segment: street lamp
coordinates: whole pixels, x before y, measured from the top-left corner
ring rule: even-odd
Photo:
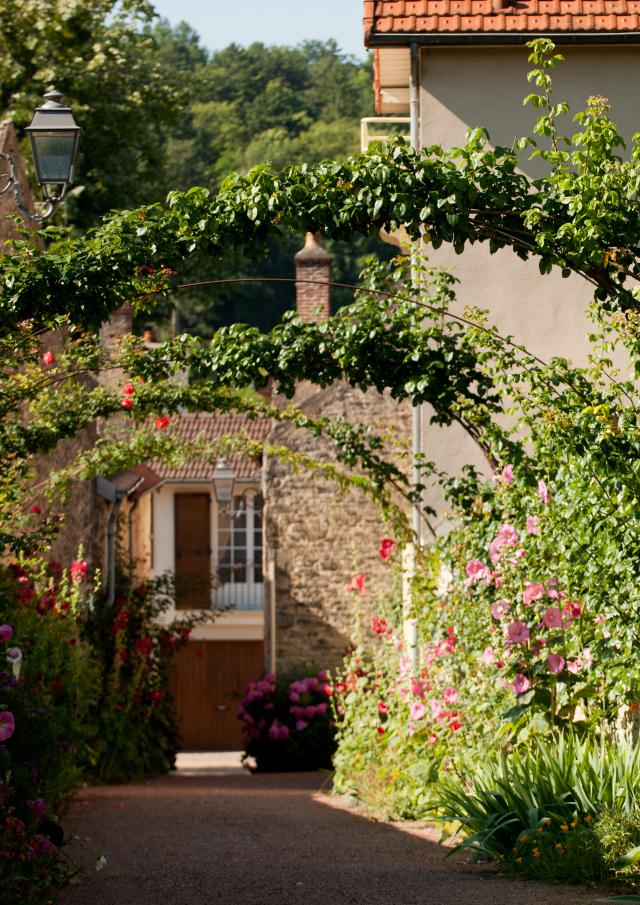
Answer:
[[[15,162],[9,154],[0,151],[0,158],[6,161],[9,167],[9,174],[3,174],[6,184],[0,191],[0,195],[13,188],[17,208],[29,219],[40,222],[50,217],[65,196],[68,188],[73,183],[74,169],[81,129],[76,123],[70,108],[62,103],[62,95],[53,89],[44,95],[45,103],[37,108],[32,121],[26,130],[29,136],[38,184],[42,185],[47,207],[43,213],[37,214],[28,210],[21,193]]]
[[[232,500],[235,481],[235,474],[232,468],[228,464],[225,459],[221,457],[218,461],[215,468],[212,479],[216,499],[218,503],[228,503]]]

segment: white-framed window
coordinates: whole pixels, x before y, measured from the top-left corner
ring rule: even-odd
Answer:
[[[238,609],[258,609],[263,607],[263,583],[262,562],[263,540],[263,495],[256,489],[250,489],[242,493],[234,493],[233,500],[226,504],[217,504],[217,561],[215,599],[217,605],[234,607]]]

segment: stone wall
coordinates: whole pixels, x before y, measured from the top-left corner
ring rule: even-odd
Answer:
[[[268,580],[266,599],[275,605],[275,619],[271,618],[268,605],[266,617],[266,663],[284,672],[304,667],[332,667],[339,663],[346,649],[355,639],[359,620],[368,621],[373,601],[390,589],[390,570],[378,553],[379,541],[387,532],[378,509],[361,491],[354,489],[341,496],[333,482],[313,477],[305,469],[297,472],[274,457],[266,457],[264,470],[265,512],[265,575]],[[340,383],[307,397],[302,403],[302,410],[311,416],[344,417],[352,422],[365,423],[382,432],[392,429],[394,436],[407,442],[411,435],[411,405],[407,402],[400,404],[373,391],[365,393]],[[281,423],[273,431],[270,441],[324,461],[335,461],[333,443]],[[364,598],[347,590],[350,577],[364,571],[369,590]]]

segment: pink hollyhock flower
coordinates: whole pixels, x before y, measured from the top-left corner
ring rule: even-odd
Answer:
[[[429,744],[433,745],[437,743],[437,737],[433,732],[429,737]]]
[[[392,553],[395,547],[395,542],[390,538],[386,538],[386,537],[381,540],[379,548],[379,553],[380,557],[384,559],[388,559]]]
[[[69,570],[71,577],[74,582],[81,582],[87,577],[87,562],[74,560],[71,565]]]
[[[134,403],[133,398],[129,396],[126,396],[121,399],[121,407],[128,410],[133,408]]]
[[[512,483],[514,479],[513,464],[507,464],[503,468],[498,476],[496,476],[498,482],[508,485]]]
[[[352,577],[348,585],[347,590],[350,592],[358,592],[362,596],[366,595],[365,580],[365,575],[362,571],[356,575]]]
[[[122,389],[122,393],[126,396],[130,396],[134,394],[135,390],[134,384],[132,382],[128,382],[123,385]]]
[[[514,682],[512,687],[515,694],[519,695],[523,694],[530,689],[530,681],[528,677],[522,673],[518,673],[515,677]]]
[[[2,624],[0,627],[0,641],[6,642],[12,639],[13,633],[13,628],[7,624]]]
[[[507,629],[507,632],[510,642],[524,644],[528,639],[530,635],[528,626],[522,620],[516,620],[510,624]]]
[[[496,656],[493,647],[489,646],[484,651],[482,655],[483,662],[488,666],[492,665],[496,661]]]
[[[42,361],[45,366],[52,366],[55,362],[55,355],[52,351],[48,350],[44,352],[42,357]]]
[[[0,742],[3,742],[7,740],[14,734],[15,728],[15,723],[13,714],[9,711],[0,711]]]
[[[388,633],[389,629],[388,623],[386,621],[383,617],[378,617],[374,615],[371,618],[371,627],[373,632],[380,638],[381,638]]]
[[[40,506],[36,504],[31,507],[31,511],[36,514],[40,514],[42,510]]]
[[[165,415],[159,416],[155,419],[155,425],[156,429],[161,430],[165,429],[170,423],[170,418]]]
[[[538,479],[538,493],[539,497],[544,504],[550,504],[552,500],[551,496],[543,479]]]
[[[452,732],[456,732],[460,729],[462,725],[459,721],[454,719],[450,722],[449,727],[449,728]]]
[[[567,661],[567,668],[569,672],[573,674],[577,674],[581,672],[584,665],[581,658],[579,656],[573,661]]]
[[[378,710],[380,714],[387,714],[389,710],[389,708],[386,702],[384,701],[379,701],[378,706]]]
[[[563,670],[565,663],[564,658],[558,654],[550,653],[547,657],[547,664],[550,672],[555,675],[559,673]]]
[[[301,719],[296,721],[296,731],[301,732],[308,728],[309,723],[304,720]]]
[[[539,521],[540,521],[538,516],[528,516],[526,520],[526,529],[528,534],[533,535],[539,535],[540,531],[539,526]]]
[[[517,546],[520,537],[517,529],[512,524],[503,524],[499,529],[497,535],[505,546]]]
[[[466,566],[466,573],[468,577],[465,581],[465,587],[468,587],[475,582],[484,579],[488,585],[491,580],[491,572],[485,564],[478,560],[471,560]]]
[[[580,617],[582,613],[582,607],[580,603],[576,601],[568,601],[563,608],[564,614],[574,619]]]
[[[410,707],[410,714],[412,719],[418,721],[423,719],[426,712],[425,707],[422,701],[414,701]]]
[[[542,598],[545,593],[545,586],[539,582],[527,582],[525,585],[525,589],[523,593],[523,602],[527,607],[534,601]]]
[[[497,620],[500,620],[508,614],[511,608],[509,602],[505,599],[499,599],[492,604],[491,609],[492,617]]]
[[[421,699],[424,699],[425,695],[425,691],[422,684],[419,680],[414,677],[411,680],[411,689],[414,695],[415,695]]]
[[[447,716],[447,712],[437,700],[432,698],[429,702],[433,717],[436,722],[440,722]]]
[[[459,697],[459,691],[454,687],[448,687],[444,689],[443,696],[445,702],[449,705],[455,704]]]
[[[549,607],[546,611],[543,617],[543,622],[546,627],[551,628],[561,628],[563,624],[562,614],[558,607]]]
[[[597,625],[603,625],[607,620],[607,616],[604,614],[600,614],[596,617],[595,621]]]

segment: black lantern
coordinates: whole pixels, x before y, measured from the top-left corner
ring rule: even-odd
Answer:
[[[46,186],[53,185],[62,186],[60,197],[64,195],[68,186],[73,182],[74,168],[81,129],[76,123],[69,107],[61,103],[62,95],[54,89],[44,95],[45,103],[37,108],[31,124],[26,130],[29,135],[36,172],[37,181],[45,187],[45,195],[51,197]]]

